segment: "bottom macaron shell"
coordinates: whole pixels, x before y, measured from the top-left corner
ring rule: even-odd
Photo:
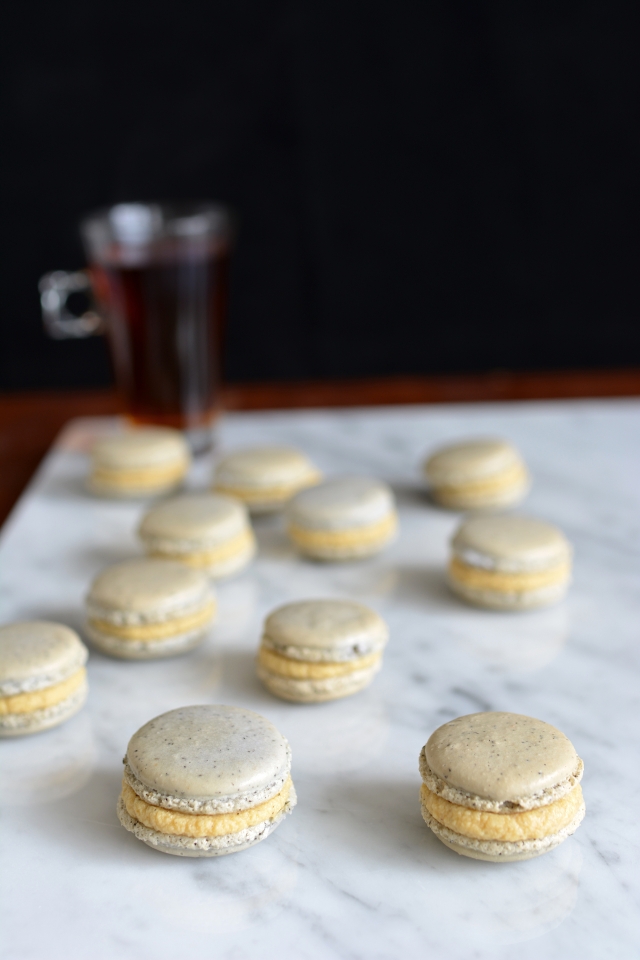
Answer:
[[[191,632],[160,640],[144,641],[123,639],[102,632],[87,624],[84,631],[96,650],[119,659],[144,660],[169,657],[189,651],[199,645],[204,639],[209,629],[210,623]]]
[[[562,600],[566,594],[569,584],[569,580],[534,590],[518,592],[510,592],[475,588],[461,583],[452,576],[448,576],[447,581],[450,587],[456,595],[471,604],[489,609],[506,610],[523,610],[552,605]]]
[[[217,837],[189,837],[165,834],[147,827],[136,820],[126,810],[122,796],[118,799],[117,812],[118,818],[122,826],[143,842],[153,849],[176,856],[189,857],[209,857],[222,856],[242,851],[267,838],[291,811],[297,801],[295,790],[292,784],[287,802],[281,811],[273,818],[234,834]]]
[[[265,669],[261,664],[257,664],[257,672],[260,679],[273,694],[283,699],[295,702],[319,703],[349,696],[356,693],[365,688],[371,683],[375,675],[380,669],[382,663],[378,662],[372,667],[358,671],[354,671],[346,676],[321,679],[306,679],[302,680],[281,676]]]
[[[529,489],[529,484],[525,483],[508,489],[498,490],[490,494],[475,496],[461,492],[457,493],[435,489],[431,490],[431,497],[434,502],[447,509],[458,511],[488,511],[499,510],[514,506],[523,500]]]
[[[421,813],[425,822],[442,843],[460,855],[479,860],[494,862],[513,862],[532,859],[552,850],[574,833],[584,818],[586,808],[584,804],[572,822],[556,833],[538,840],[525,840],[514,842],[491,840],[480,840],[466,837],[451,830],[440,823],[429,813],[424,804],[421,804]]]
[[[246,567],[254,557],[257,549],[253,539],[249,546],[237,554],[222,561],[208,565],[205,569],[210,576],[214,579],[223,579],[234,575]]]
[[[288,529],[289,536],[296,547],[302,554],[314,560],[327,561],[346,561],[356,559],[363,559],[375,555],[380,552],[395,538],[396,530],[395,516],[388,523],[384,525],[382,533],[378,536],[367,535],[370,528],[362,528],[362,539],[357,539],[354,530],[354,539],[349,543],[341,542],[340,536],[336,536],[336,543],[332,544],[329,537],[323,531],[323,540],[326,536],[325,542],[317,542],[305,529],[290,525]]]
[[[0,738],[19,736],[42,732],[63,723],[72,717],[83,707],[88,695],[88,686],[86,681],[68,697],[61,701],[51,706],[26,713],[16,714],[6,714],[0,717]]]

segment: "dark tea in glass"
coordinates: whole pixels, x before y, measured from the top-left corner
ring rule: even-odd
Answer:
[[[195,450],[208,446],[217,409],[221,343],[225,322],[230,232],[228,215],[222,208],[208,204],[171,205],[121,204],[88,217],[81,225],[95,301],[109,337],[116,378],[129,416],[136,422],[162,424],[185,430]]]

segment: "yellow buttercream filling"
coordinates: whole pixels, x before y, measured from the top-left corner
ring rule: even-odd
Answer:
[[[214,488],[218,493],[235,497],[248,503],[276,502],[289,499],[294,494],[301,490],[319,483],[322,478],[321,473],[313,472],[295,481],[262,487],[258,486],[253,487],[231,486],[226,486],[222,484],[216,484]]]
[[[421,789],[421,801],[428,811],[439,823],[457,833],[473,839],[513,842],[540,839],[555,834],[572,822],[584,804],[580,785],[576,786],[569,794],[548,805],[530,810],[511,813],[497,813],[473,810],[451,802],[433,793],[424,783]]]
[[[455,484],[434,485],[437,495],[444,498],[450,497],[454,498],[461,497],[480,497],[500,492],[513,486],[518,486],[526,481],[528,476],[527,472],[522,464],[514,464],[513,466],[499,473],[486,477]]]
[[[565,561],[546,570],[520,573],[491,570],[484,569],[466,564],[457,557],[452,557],[449,566],[449,574],[452,580],[470,588],[480,590],[488,590],[507,593],[530,591],[561,583],[567,580],[570,574],[570,563]]]
[[[314,548],[336,548],[366,545],[385,541],[394,533],[397,525],[397,518],[395,512],[390,512],[385,518],[375,524],[340,530],[312,530],[293,524],[289,525],[288,532],[293,541],[303,547]]]
[[[186,473],[188,466],[187,461],[182,461],[168,464],[162,464],[143,468],[110,470],[99,466],[94,467],[91,477],[92,482],[101,485],[122,489],[152,487],[169,483],[181,479]]]
[[[4,697],[0,697],[0,715],[28,713],[53,706],[71,696],[86,680],[86,670],[82,668],[65,680],[53,685],[34,691]]]
[[[203,626],[212,619],[216,608],[216,603],[214,599],[203,608],[195,613],[156,623],[118,625],[107,621],[96,619],[89,619],[90,626],[102,633],[125,640],[154,641],[189,632]]]
[[[243,531],[232,539],[215,547],[205,551],[185,553],[155,550],[150,551],[151,556],[177,560],[192,567],[204,568],[231,558],[244,552],[254,545],[254,535],[249,529]]]
[[[345,662],[306,662],[292,659],[262,646],[258,650],[258,660],[261,666],[270,672],[283,677],[302,680],[313,679],[325,679],[346,676],[356,671],[372,667],[381,659],[381,651],[376,653]]]
[[[193,837],[217,837],[235,833],[273,818],[283,809],[288,799],[292,785],[291,778],[288,778],[281,791],[271,799],[248,809],[232,813],[212,814],[199,814],[178,812],[150,804],[138,796],[125,780],[122,786],[122,796],[127,813],[146,827],[165,834]]]

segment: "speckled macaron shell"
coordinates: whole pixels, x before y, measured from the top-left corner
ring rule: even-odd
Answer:
[[[321,599],[294,602],[277,608],[265,619],[262,644],[289,658],[307,662],[347,662],[382,650],[388,639],[388,629],[384,621],[375,611],[355,601],[335,599]]]
[[[538,719],[506,712],[489,712],[463,716],[444,724],[432,734],[420,755],[420,770],[423,782],[431,793],[462,808],[508,817],[513,814],[548,807],[572,793],[582,779],[583,765],[569,739],[553,726]],[[438,821],[422,802],[422,814],[427,824],[444,844],[459,854],[476,859],[494,862],[509,862],[530,859],[552,850],[575,832],[584,815],[584,803],[578,795],[576,812],[571,821],[555,832],[538,838],[524,838],[517,841],[478,838],[457,833]]]
[[[294,448],[275,446],[263,446],[239,450],[225,456],[216,467],[213,486],[216,491],[240,498],[252,513],[266,513],[280,510],[297,491],[316,483],[321,479],[320,473],[304,453]]]
[[[245,505],[235,498],[212,493],[194,493],[171,498],[151,508],[142,519],[138,532],[149,555],[169,558],[207,569],[209,575],[217,579],[228,576],[244,568],[255,555],[256,545]]]
[[[368,477],[344,476],[331,479],[299,493],[291,500],[286,509],[287,530],[291,540],[302,552],[317,559],[328,560],[339,560],[371,555],[380,551],[394,538],[396,530],[396,514],[393,493],[385,483]],[[340,542],[340,536],[333,538],[332,534],[346,534],[349,538],[348,542]],[[374,531],[381,531],[372,538],[367,535]]]
[[[495,438],[479,438],[464,441],[442,447],[429,456],[423,466],[425,476],[434,498],[444,506],[454,509],[494,509],[513,505],[524,497],[530,486],[530,479],[522,458],[516,448],[506,441]]]
[[[38,732],[57,725],[74,715],[84,705],[88,689],[83,669],[89,653],[75,632],[62,624],[46,621],[21,621],[0,627],[0,697],[8,698],[45,690],[67,680],[82,670],[82,680],[73,693],[54,705],[20,714],[4,713],[0,716],[0,736],[12,736]]]
[[[108,629],[111,623],[117,628],[124,628],[166,623],[194,615],[215,605],[215,594],[205,573],[175,561],[152,558],[125,561],[109,567],[94,579],[87,597],[87,633],[95,646],[105,652],[115,656],[130,659],[144,659],[171,655],[190,649],[202,640],[211,623],[211,617],[203,624],[190,629],[172,631],[161,639],[147,640],[124,639]]]
[[[92,492],[109,497],[133,497],[153,495],[174,489],[182,480],[188,471],[191,460],[190,452],[185,439],[179,431],[162,427],[149,427],[133,429],[101,438],[94,445],[91,452],[91,470],[88,480],[88,487]]]

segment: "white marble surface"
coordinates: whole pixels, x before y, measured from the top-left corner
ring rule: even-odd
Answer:
[[[325,471],[363,471],[392,482],[400,503],[401,535],[392,548],[376,560],[328,567],[296,559],[276,518],[257,523],[260,557],[245,574],[219,587],[220,619],[212,636],[200,651],[161,663],[123,663],[92,653],[89,666],[91,689],[88,707],[66,726],[28,739],[0,742],[2,939],[5,960],[167,960],[184,956],[198,960],[450,958],[588,958],[630,960],[640,955],[637,744],[639,683],[640,403],[623,401],[451,406],[354,411],[227,415],[221,429],[221,449],[266,440],[301,445]],[[216,860],[182,860],[155,853],[121,829],[115,816],[123,753],[130,735],[150,717],[185,703],[243,704],[269,717],[292,743],[299,807],[271,838],[247,852]],[[492,865],[457,857],[438,842],[419,817],[417,755],[433,728],[457,715],[486,709],[512,710],[542,718],[566,731],[585,761],[586,821],[575,836],[549,855],[522,864]],[[442,584],[447,542],[457,517],[430,506],[419,490],[418,461],[436,443],[479,432],[504,434],[522,449],[536,481],[525,508],[562,526],[576,548],[575,581],[567,602],[552,610],[514,616],[463,607]],[[0,547],[0,620],[48,616],[81,629],[83,595],[92,576],[104,565],[139,552],[133,533],[142,505],[99,501],[84,494],[82,440],[90,424],[85,420],[47,460],[5,528]],[[352,597],[374,606],[390,624],[391,637],[382,672],[369,690],[342,702],[304,707],[279,702],[259,687],[252,663],[264,614],[281,602],[317,595]],[[191,483],[204,484],[211,464],[200,462]]]

